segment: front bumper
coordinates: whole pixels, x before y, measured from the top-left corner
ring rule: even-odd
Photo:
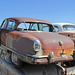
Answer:
[[[74,60],[73,59],[73,56],[64,56],[60,57],[62,56],[50,58],[49,56],[39,56],[27,54],[27,59],[28,57],[27,62],[34,64],[46,64],[59,62],[70,61]]]

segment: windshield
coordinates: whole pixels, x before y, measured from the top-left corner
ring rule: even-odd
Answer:
[[[54,29],[52,25],[45,24],[41,23],[21,23],[17,26],[16,30],[24,32],[29,31],[40,31],[51,32],[55,31],[52,29]]]
[[[75,26],[73,25],[63,25],[63,29],[66,31],[75,30]]]

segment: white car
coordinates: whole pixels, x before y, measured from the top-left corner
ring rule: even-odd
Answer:
[[[53,23],[53,26],[56,32],[59,34],[70,37],[75,43],[75,25],[70,23]]]
[[[75,25],[70,23],[53,23],[53,25],[54,27],[57,32],[64,31],[75,31]]]

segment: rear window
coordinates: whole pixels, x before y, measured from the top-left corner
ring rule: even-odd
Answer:
[[[65,31],[75,30],[75,25],[63,25],[64,32]]]

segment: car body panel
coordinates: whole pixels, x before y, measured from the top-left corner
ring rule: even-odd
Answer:
[[[57,26],[59,30],[56,32],[59,34],[67,36],[73,38],[75,37],[75,31],[73,30],[68,30],[70,31],[66,30],[66,32],[63,28],[63,26],[68,25],[68,26],[71,25],[75,26],[74,24],[68,23],[53,23],[53,26]]]
[[[32,24],[36,23],[39,24],[39,23],[43,24],[47,24],[49,27],[49,25],[53,26],[52,25],[50,22],[42,20],[29,18],[23,17],[14,17],[5,19],[7,22],[5,22],[4,27],[5,28],[2,28],[0,32],[1,34],[0,33],[1,39],[1,45],[4,45],[6,49],[16,54],[18,57],[19,58],[24,61],[30,63],[45,63],[46,61],[47,65],[49,63],[61,61],[68,61],[73,60],[73,57],[72,57],[74,49],[74,45],[73,41],[69,38],[55,33],[50,32],[36,31],[28,31],[27,29],[27,32],[19,31],[15,29],[18,27],[19,23],[23,22],[26,23],[31,23],[29,24],[34,23]],[[39,40],[40,42],[40,50],[36,52],[34,49],[34,42],[35,40]],[[12,29],[10,29],[9,20],[11,20],[15,22],[15,24]],[[62,42],[62,46],[61,47],[60,42]],[[9,24],[9,29],[7,29],[8,27]],[[51,57],[52,55],[54,57]],[[45,25],[44,27],[46,27]],[[51,56],[50,55],[51,52]]]
[[[50,51],[53,51],[56,57],[58,55],[62,52],[62,49],[65,49],[65,53],[66,51],[67,55],[71,55],[70,54],[73,50],[73,42],[71,40],[69,41],[68,42],[69,38],[63,36],[61,37],[62,36],[55,33],[41,32],[22,32],[12,31],[8,31],[6,32],[5,30],[2,32],[6,33],[3,35],[8,34],[4,37],[8,37],[5,39],[5,38],[1,40],[2,44],[12,49],[17,50],[22,54],[24,53],[24,55],[28,53],[27,52],[32,52],[33,53],[35,52],[33,50],[35,49],[33,48],[34,40],[36,40],[37,39],[41,41],[41,44],[44,51],[44,55],[48,55]],[[60,47],[59,42],[60,41],[62,40],[64,44],[63,44],[62,48]],[[4,34],[2,33],[1,33],[2,35]],[[6,40],[6,44],[5,42]],[[27,51],[26,53],[26,49]]]

